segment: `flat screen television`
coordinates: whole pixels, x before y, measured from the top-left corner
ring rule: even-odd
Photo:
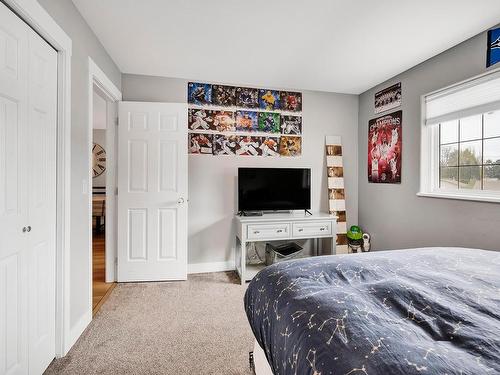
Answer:
[[[306,168],[238,168],[238,211],[267,211],[290,210],[309,210],[311,207],[311,170]]]

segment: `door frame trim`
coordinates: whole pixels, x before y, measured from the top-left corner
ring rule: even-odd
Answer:
[[[71,188],[71,69],[72,41],[62,29],[36,0],[1,0],[8,6],[25,22],[50,44],[57,52],[57,80],[57,160],[56,203],[57,207],[56,232],[56,313],[55,338],[56,344],[55,351],[56,357],[64,356],[76,341],[77,337],[72,337],[70,322],[70,232],[71,224],[70,220]]]
[[[91,57],[88,57],[88,115],[88,132],[87,147],[88,153],[87,157],[88,161],[88,184],[89,188],[88,203],[88,216],[89,230],[88,234],[89,242],[88,254],[89,258],[89,306],[90,320],[92,316],[93,296],[92,290],[93,274],[92,266],[93,264],[92,253],[92,182],[93,178],[91,170],[92,160],[93,124],[93,104],[94,86],[97,86],[100,92],[106,96],[107,108],[110,102],[118,102],[122,100],[122,93],[102,70],[93,60]],[[109,267],[109,259],[116,259],[116,245],[113,249],[112,254],[108,254],[109,247],[106,244],[106,257],[105,261],[106,267],[106,282],[111,282],[116,281],[116,272],[115,267]],[[107,127],[115,125],[110,123],[110,119],[107,113],[106,117]],[[115,161],[112,165],[116,168],[117,165]],[[110,205],[106,203],[106,211]],[[114,155],[115,160],[116,162],[116,155]],[[116,211],[116,205],[114,207]],[[114,265],[114,261],[111,263]]]

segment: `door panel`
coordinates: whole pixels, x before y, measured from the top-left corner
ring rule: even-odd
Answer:
[[[177,245],[176,247],[177,239],[177,210],[173,209],[166,208],[164,209],[159,209],[159,246],[158,255],[159,259],[176,259],[177,255]]]
[[[0,241],[0,374],[28,374],[27,307],[27,233],[21,230],[27,223],[27,190],[26,171],[27,165],[25,155],[27,148],[26,142],[28,69],[28,28],[13,13],[0,3],[0,226],[1,230]]]
[[[148,192],[148,143],[143,140],[132,140],[128,142],[129,158],[128,164],[129,174],[129,192]]]
[[[129,209],[128,230],[129,234],[128,245],[128,261],[141,260],[147,260],[147,233],[148,229],[147,218],[147,209]]]
[[[118,129],[119,146],[118,169],[118,281],[184,280],[187,276],[187,129],[187,108],[185,104],[122,102],[119,111],[120,125]]]
[[[28,235],[28,276],[29,284],[28,300],[29,366],[30,374],[38,374],[43,372],[55,356],[55,291],[56,227],[56,120],[57,98],[57,53],[39,36],[30,29],[29,42],[30,47],[29,64],[30,79],[29,84],[29,97],[28,146],[27,157],[29,162],[28,169],[28,184],[29,188],[28,205],[28,224],[31,229]]]
[[[178,146],[176,141],[160,141],[160,155],[159,178],[159,191],[165,192],[169,191],[172,192],[177,190],[177,157],[178,151],[177,146]]]

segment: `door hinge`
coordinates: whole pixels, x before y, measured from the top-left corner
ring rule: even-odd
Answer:
[[[115,118],[115,125],[118,126],[119,126],[119,118],[117,118],[119,117]]]
[[[118,187],[116,187],[115,190],[115,195],[118,195]]]
[[[115,265],[119,264],[118,263],[118,259],[119,258],[115,257]]]

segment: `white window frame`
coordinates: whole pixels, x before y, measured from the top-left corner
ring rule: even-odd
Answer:
[[[498,76],[500,69],[496,69],[430,93],[421,96],[421,133],[420,176],[420,190],[416,196],[425,197],[452,199],[472,201],[500,203],[500,192],[485,190],[450,190],[440,189],[439,184],[439,171],[440,165],[439,142],[439,124],[431,125],[427,125],[426,106],[426,97],[446,91],[469,87],[474,81],[481,80],[487,80],[489,76],[493,78]],[[464,109],[462,118],[466,116],[468,110]]]

